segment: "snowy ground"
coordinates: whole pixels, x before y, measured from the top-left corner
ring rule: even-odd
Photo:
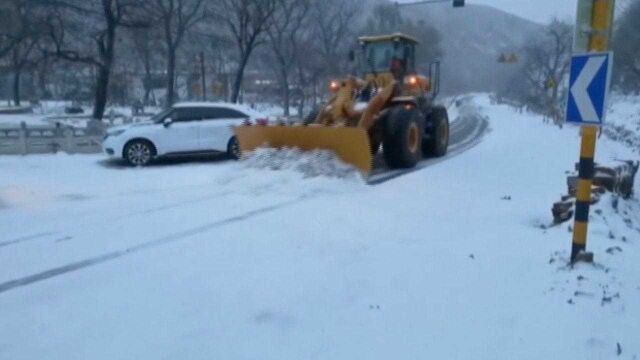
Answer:
[[[479,145],[450,159],[376,186],[365,185],[359,177],[309,177],[294,169],[274,171],[253,164],[212,161],[165,163],[142,169],[126,168],[97,156],[52,156],[0,157],[0,316],[0,359],[176,359],[638,359],[640,354],[640,207],[637,198],[624,202],[606,196],[593,210],[588,248],[595,253],[596,265],[566,266],[571,241],[570,224],[551,227],[550,207],[565,191],[565,173],[578,160],[579,138],[575,127],[560,129],[543,123],[535,115],[518,114],[505,106],[491,106],[486,96],[474,98],[492,128]],[[599,142],[598,159],[601,163],[634,156],[631,149],[605,138]]]
[[[65,114],[65,108],[73,103],[69,101],[44,101],[33,108],[33,113],[26,114],[4,115],[0,115],[0,129],[9,127],[14,128],[24,122],[28,127],[35,126],[50,126],[58,122],[62,124],[77,127],[86,127],[92,112],[92,108],[88,106],[82,106],[83,114]],[[134,122],[140,121],[148,119],[148,115],[142,116],[133,116],[131,107],[115,106],[110,106],[106,109],[104,121],[114,125],[121,125],[125,117],[129,118],[133,117]],[[145,113],[152,114],[160,111],[160,108],[147,106],[145,109]]]
[[[607,125],[604,130],[604,134],[611,139],[621,142],[633,149],[636,153],[640,154],[640,102],[638,97],[634,96],[627,96],[617,95],[613,97],[612,102],[608,112]]]

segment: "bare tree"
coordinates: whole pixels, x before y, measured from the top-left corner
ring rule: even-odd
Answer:
[[[290,76],[295,64],[299,59],[300,48],[301,40],[299,30],[308,20],[308,15],[310,7],[310,0],[276,0],[276,10],[273,17],[267,32],[269,40],[269,47],[276,66],[282,95],[282,102],[285,117],[289,115],[290,101]]]
[[[176,97],[175,90],[176,63],[177,53],[184,39],[186,32],[206,17],[203,0],[151,0],[147,2],[147,6],[152,12],[161,21],[164,38],[164,43],[166,54],[166,74],[167,78],[166,95],[166,106],[171,106],[174,102]]]
[[[14,106],[21,106],[21,76],[26,67],[35,65],[37,61],[32,56],[39,40],[38,38],[30,37],[17,43],[13,48],[11,52],[11,70],[13,74],[13,83],[12,87]]]
[[[303,28],[298,32],[301,39],[300,43],[305,45],[299,49],[296,57],[295,72],[298,89],[298,115],[302,117],[305,111],[305,107],[308,103],[313,110],[318,106],[318,100],[320,96],[319,84],[323,75],[327,73],[326,64],[321,55],[320,47],[320,42],[316,35],[316,29],[312,28]]]
[[[140,0],[34,0],[48,9],[50,26],[49,35],[54,48],[53,52],[57,57],[68,61],[89,64],[95,67],[97,71],[93,115],[93,119],[102,119],[107,104],[109,84],[112,68],[114,62],[116,41],[119,27],[142,27],[146,24],[142,19]],[[92,42],[93,46],[88,45]]]
[[[27,33],[27,28],[21,20],[20,11],[24,4],[24,0],[8,0],[0,3],[0,58],[4,58],[5,56],[9,55],[15,45],[20,42],[20,39],[24,38]]]
[[[615,53],[614,59],[616,68],[615,75],[616,82],[622,91],[640,93],[640,23],[638,19],[640,16],[640,2],[636,1],[632,3],[628,3],[621,17],[615,32],[613,45]]]
[[[362,1],[326,0],[323,1],[313,1],[313,5],[311,11],[311,15],[314,20],[315,33],[319,41],[319,52],[323,60],[326,67],[326,74],[334,76],[345,70],[345,61],[348,50],[353,43],[358,27],[357,18],[362,9]]]
[[[570,24],[554,19],[546,27],[546,32],[541,36],[536,36],[529,41],[523,50],[523,68],[501,93],[524,103],[530,108],[543,113],[557,122],[561,121],[562,115],[560,110],[565,99],[568,73],[572,50],[573,28]]]
[[[9,69],[13,75],[13,81],[12,88],[14,105],[19,106],[21,102],[21,79],[23,71],[28,67],[33,67],[37,62],[37,47],[44,34],[44,26],[43,19],[36,14],[33,6],[30,2],[23,0],[9,0],[5,5],[5,9],[10,28],[0,30],[10,42],[4,45],[4,50],[0,51],[0,55],[4,54],[8,59]]]
[[[215,34],[209,37],[208,45],[209,61],[211,65],[212,74],[214,78],[212,86],[215,96],[225,100],[228,100],[230,96],[230,76],[233,72],[232,64],[235,57],[233,54],[235,47],[235,45],[233,41],[222,34]]]
[[[302,117],[308,104],[312,109],[317,107],[323,93],[325,93],[323,84],[328,83],[327,78],[344,75],[348,68],[347,54],[353,45],[362,19],[361,2],[357,1],[325,0],[327,1],[310,1],[308,20],[297,30],[298,43],[303,45],[298,47],[295,65],[295,73],[297,85],[298,107],[298,115]]]
[[[159,44],[156,44],[155,36],[157,35],[154,28],[150,28],[142,31],[136,30],[130,32],[131,42],[135,52],[137,61],[141,65],[143,72],[142,78],[143,92],[144,91],[142,104],[148,105],[150,101],[150,95],[153,88],[154,82],[153,72],[155,68],[154,64],[157,57],[155,56],[158,52]]]
[[[231,95],[231,102],[238,102],[240,92],[245,69],[254,49],[263,42],[262,36],[270,24],[270,21],[276,9],[276,0],[218,0],[221,7],[220,14],[223,18],[236,44],[238,52],[238,62]]]

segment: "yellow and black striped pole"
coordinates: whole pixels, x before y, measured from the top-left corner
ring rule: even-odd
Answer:
[[[594,126],[583,126],[582,131],[582,137],[579,167],[579,178],[576,193],[575,218],[571,256],[571,263],[581,260],[581,256],[586,250],[589,214],[591,199],[591,190],[594,173],[594,161],[598,128]],[[580,0],[581,3],[588,1],[592,4],[579,4],[578,13],[578,32],[582,31],[580,21],[582,7],[586,6],[590,10],[591,22],[588,45],[588,52],[603,52],[608,50],[611,33],[615,0]],[[580,34],[576,34],[576,46],[578,44]],[[592,255],[582,257],[586,259],[592,259]]]

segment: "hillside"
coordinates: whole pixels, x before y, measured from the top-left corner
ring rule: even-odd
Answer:
[[[469,4],[462,8],[453,8],[448,3],[412,7],[406,8],[404,15],[416,20],[421,20],[434,25],[440,32],[442,37],[441,44],[444,54],[442,61],[442,90],[446,93],[463,93],[473,91],[492,91],[514,71],[514,66],[501,64],[496,61],[501,52],[516,52],[526,41],[532,35],[541,32],[543,28],[541,25],[489,6]]]

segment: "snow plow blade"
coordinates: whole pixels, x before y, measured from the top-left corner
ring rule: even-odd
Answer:
[[[368,134],[364,128],[348,127],[288,126],[241,126],[234,129],[243,154],[250,152],[260,147],[281,148],[298,148],[306,151],[319,149],[334,151],[341,161],[356,167],[365,177],[371,172],[373,160],[371,153]]]

